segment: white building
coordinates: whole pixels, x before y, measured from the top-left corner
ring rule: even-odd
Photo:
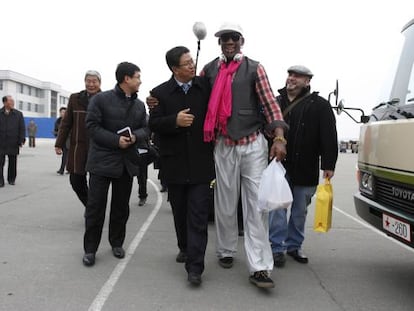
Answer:
[[[58,117],[60,107],[66,107],[68,103],[70,92],[64,90],[58,85],[51,82],[46,82],[9,70],[0,70],[0,96],[1,98],[6,95],[12,96],[15,101],[15,108],[23,112],[25,117]]]

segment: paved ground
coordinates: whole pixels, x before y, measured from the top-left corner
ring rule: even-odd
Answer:
[[[413,252],[387,239],[368,228],[355,217],[351,194],[356,190],[355,175],[355,154],[341,154],[334,186],[335,206],[333,228],[328,234],[319,234],[312,231],[313,208],[309,211],[305,249],[310,258],[309,265],[302,265],[289,259],[285,268],[272,272],[277,288],[270,290],[260,290],[249,283],[243,247],[243,238],[239,239],[239,251],[233,268],[225,270],[218,266],[214,251],[215,238],[214,223],[209,226],[209,242],[206,257],[206,267],[201,288],[192,288],[187,283],[183,265],[175,262],[177,250],[171,212],[166,195],[159,193],[155,170],[150,171],[148,204],[138,208],[137,185],[135,180],[130,204],[131,210],[126,241],[127,255],[123,260],[114,259],[107,238],[107,224],[105,227],[95,266],[89,269],[82,265],[83,208],[70,188],[67,175],[60,176],[56,174],[60,159],[54,153],[52,140],[39,140],[36,149],[24,147],[18,161],[18,175],[15,186],[8,185],[0,189],[0,310],[156,310],[334,310],[414,310],[414,298],[412,294],[414,275]]]

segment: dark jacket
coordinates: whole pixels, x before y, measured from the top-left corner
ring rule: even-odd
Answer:
[[[75,93],[70,96],[66,112],[60,123],[55,144],[55,147],[63,148],[65,145],[68,138],[70,138],[69,150],[67,164],[67,169],[70,173],[82,175],[86,173],[85,168],[87,159],[89,144],[89,137],[85,120],[90,97],[85,90],[78,93]]]
[[[15,109],[11,110],[8,115],[6,115],[4,106],[0,110],[0,154],[15,155],[19,154],[19,147],[23,145],[25,141],[25,126],[23,114],[19,111]]]
[[[284,118],[289,126],[289,130],[287,134],[287,156],[284,162],[285,167],[290,180],[293,185],[310,186],[314,186],[318,184],[319,180],[319,170],[334,170],[337,161],[338,151],[336,121],[330,105],[328,101],[318,95],[318,92],[314,92],[304,99],[293,108]],[[280,95],[277,98],[283,112],[289,104],[286,89],[284,88],[279,90]],[[304,96],[307,90],[298,96]]]
[[[147,126],[145,104],[138,99],[135,93],[129,99],[118,85],[114,89],[97,94],[92,98],[88,108],[88,113],[86,119],[86,125],[89,131],[90,139],[89,153],[86,168],[88,172],[105,177],[118,178],[123,174],[123,170],[126,169],[131,177],[139,174],[137,148],[139,146],[145,146],[149,136],[149,131]],[[123,129],[126,125],[130,127],[138,142],[126,149],[119,148],[119,136],[116,131]]]
[[[204,143],[203,138],[203,127],[207,109],[210,92],[210,86],[206,79],[199,77],[194,77],[192,86],[186,95],[173,77],[171,79],[158,86],[152,90],[153,96],[159,99],[159,104],[151,110],[149,121],[150,128],[159,139],[159,149],[163,178],[167,183],[180,184],[188,184],[209,183],[214,177],[213,143]],[[186,108],[190,108],[190,113],[196,116],[193,123],[190,127],[176,127],[176,119],[178,112]]]
[[[59,117],[55,120],[53,133],[54,137],[57,137],[58,135],[59,128],[62,118],[63,117]]]

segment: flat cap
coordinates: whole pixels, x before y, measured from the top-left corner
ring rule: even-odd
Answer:
[[[311,79],[313,76],[313,72],[312,74],[311,70],[304,66],[300,65],[295,65],[290,67],[289,67],[287,71],[288,73],[292,73],[291,72],[306,76],[310,77]]]
[[[222,24],[219,29],[215,34],[215,37],[219,37],[224,34],[227,33],[237,32],[238,33],[242,36],[243,36],[243,31],[240,25],[233,23],[227,22],[223,24]]]

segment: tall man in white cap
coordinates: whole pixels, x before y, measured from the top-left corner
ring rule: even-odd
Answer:
[[[268,238],[268,218],[266,214],[261,214],[256,207],[259,182],[263,171],[268,163],[268,145],[263,133],[264,127],[274,140],[269,155],[283,161],[286,154],[284,132],[286,126],[264,69],[260,63],[242,55],[241,48],[244,43],[243,31],[238,24],[225,23],[214,35],[219,38],[222,54],[204,67],[200,74],[208,79],[212,87],[208,110],[204,126],[204,141],[216,141],[214,156],[216,168],[215,209],[217,237],[216,249],[220,266],[231,269],[237,248],[238,238],[237,209],[239,197],[241,195],[243,214],[245,247],[251,282],[259,287],[270,288],[275,286],[269,275],[273,268],[273,260]]]
[[[67,163],[67,169],[70,174],[70,182],[73,189],[84,206],[86,207],[88,195],[88,188],[85,168],[87,159],[89,144],[89,137],[86,128],[85,118],[90,99],[96,94],[100,92],[101,78],[99,72],[92,70],[88,70],[85,74],[84,80],[85,84],[85,90],[70,95],[67,109],[60,123],[55,144],[55,151],[57,155],[62,155],[64,147],[68,138],[70,139],[69,153]]]
[[[302,244],[304,240],[307,209],[319,181],[319,168],[323,169],[323,178],[331,179],[334,174],[338,151],[336,124],[335,118],[330,105],[328,101],[318,95],[318,92],[310,92],[310,82],[313,74],[307,67],[296,65],[289,68],[285,87],[279,90],[280,94],[277,99],[289,128],[287,135],[287,157],[283,163],[286,169],[286,175],[292,190],[293,200],[289,221],[285,209],[270,212],[270,235],[275,267],[283,267],[285,263],[285,252],[299,263],[308,263],[308,257],[302,252]]]

